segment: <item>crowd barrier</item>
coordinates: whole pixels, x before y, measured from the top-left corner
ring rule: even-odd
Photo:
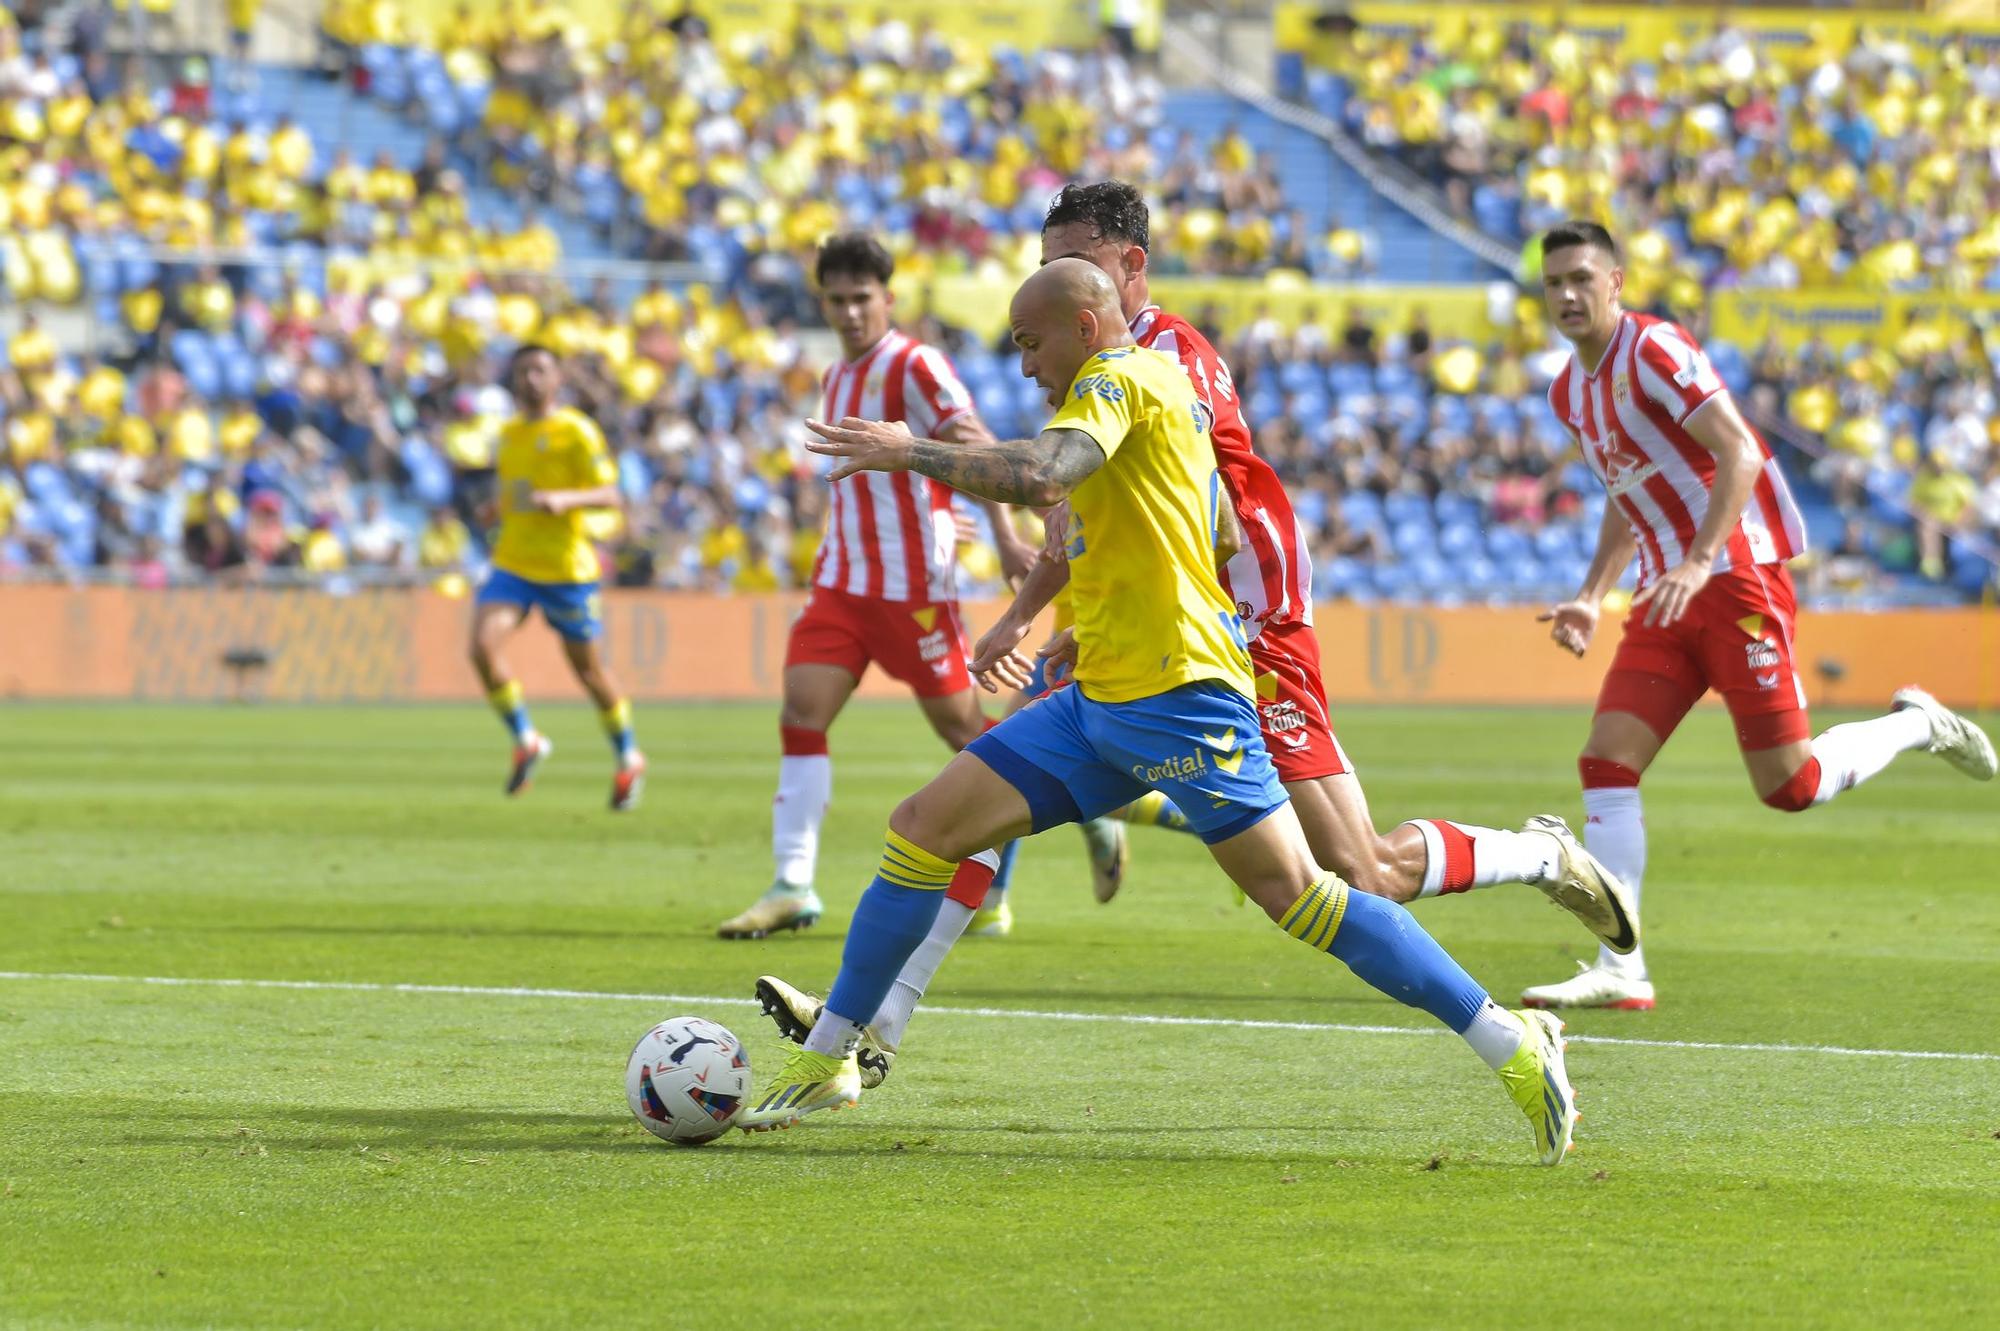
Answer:
[[[1337,335],[1351,312],[1383,332],[1401,332],[1421,313],[1437,336],[1488,341],[1504,329],[1494,315],[1511,320],[1516,291],[1503,283],[1497,294],[1491,284],[1311,282],[1299,275],[1284,272],[1253,278],[1154,276],[1150,283],[1151,298],[1164,307],[1182,314],[1214,335],[1238,333],[1266,313],[1289,331],[1310,319]],[[915,308],[991,341],[1007,333],[1009,306],[1019,278],[987,275],[953,275],[923,280],[913,277],[895,281],[899,299],[915,302]]]
[[[1275,45],[1280,52],[1311,54],[1321,38],[1312,21],[1325,13],[1343,12],[1365,27],[1388,34],[1435,35],[1452,42],[1470,26],[1505,27],[1521,23],[1541,39],[1563,31],[1616,44],[1625,54],[1652,61],[1668,58],[1707,38],[1724,23],[1742,32],[1753,46],[1781,52],[1845,51],[1860,29],[1927,53],[1949,41],[1964,41],[1979,49],[2000,43],[2000,25],[1989,14],[1975,18],[1901,10],[1807,6],[1763,8],[1737,5],[1643,5],[1543,3],[1444,4],[1432,3],[1309,3],[1280,2],[1273,10]]]
[[[1052,4],[1042,0],[975,0],[968,4],[940,5],[931,0],[871,0],[864,6],[850,6],[843,0],[694,0],[686,6],[705,20],[718,43],[776,37],[805,27],[823,41],[838,37],[855,23],[875,24],[889,18],[903,19],[913,31],[926,24],[946,37],[990,47],[1004,46],[1023,51],[1094,47],[1100,34],[1096,4]],[[401,15],[413,34],[432,39],[446,29],[461,6],[488,20],[512,18],[512,7],[503,0],[402,0]],[[627,9],[622,5],[582,5],[563,11],[564,17],[602,41],[621,34]],[[1135,33],[1138,45],[1149,50],[1157,44],[1162,9],[1161,0],[1143,0]],[[655,7],[662,18],[673,18],[684,6],[676,4]]]
[[[2000,317],[2000,292],[1882,292],[1836,289],[1775,290],[1743,288],[1713,293],[1710,298],[1710,336],[1748,351],[1762,347],[1769,338],[1794,351],[1814,339],[1842,354],[1861,339],[1889,351],[1902,350],[1907,339],[1914,357],[1955,345],[1969,334],[1980,334]]]
[[[164,701],[385,702],[474,701],[481,696],[466,659],[467,602],[428,591],[378,590],[339,596],[308,589],[139,589],[0,586],[0,698]],[[1587,706],[1608,660],[1613,623],[1588,658],[1576,661],[1553,646],[1530,608],[1440,608],[1327,604],[1316,611],[1329,697],[1337,705],[1351,703],[1550,704]],[[726,597],[632,590],[605,595],[608,662],[639,701],[777,699],[787,628],[803,601],[796,595]],[[1806,613],[1796,647],[1814,704],[1878,705],[1897,687],[1917,679],[1951,703],[1989,708],[2000,696],[2000,611],[1969,609]],[[536,624],[519,635],[510,654],[532,697],[563,698],[575,692],[552,635]],[[971,605],[965,621],[975,636],[998,616],[998,605]],[[862,696],[898,697],[900,687],[871,671]]]

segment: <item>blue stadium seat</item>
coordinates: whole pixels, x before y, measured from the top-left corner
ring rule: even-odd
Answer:
[[[1550,578],[1540,562],[1530,555],[1499,562],[1501,583],[1512,593],[1523,596],[1541,595],[1550,583]]]
[[[1440,526],[1469,523],[1478,526],[1483,520],[1483,508],[1477,498],[1467,494],[1445,490],[1437,496],[1433,504],[1434,517]]]
[[[1462,589],[1467,595],[1477,598],[1490,595],[1501,589],[1500,569],[1490,560],[1478,555],[1474,555],[1457,561],[1455,565],[1456,575]]]
[[[1532,557],[1533,543],[1526,534],[1514,527],[1495,526],[1486,532],[1486,550],[1490,557],[1504,564],[1510,562]]]
[[[1391,545],[1399,556],[1406,559],[1421,555],[1434,555],[1438,548],[1437,534],[1427,521],[1406,520],[1394,524],[1391,534]]]
[[[1407,492],[1394,492],[1383,498],[1383,510],[1386,520],[1391,524],[1419,523],[1428,527],[1432,517],[1430,501],[1425,496]]]
[[[1565,526],[1552,524],[1542,527],[1533,537],[1533,547],[1537,555],[1547,563],[1569,557],[1575,553],[1576,544],[1572,530]]]
[[[1424,593],[1434,594],[1454,590],[1458,584],[1457,577],[1452,566],[1435,556],[1413,558],[1409,561],[1410,575],[1415,586]]]
[[[1457,522],[1441,527],[1437,540],[1437,548],[1445,557],[1456,560],[1478,554],[1483,547],[1482,534],[1475,524]]]
[[[1357,530],[1379,529],[1387,525],[1381,498],[1369,490],[1357,490],[1344,495],[1339,502],[1340,513],[1347,524]]]
[[[1415,579],[1408,565],[1400,561],[1391,561],[1374,566],[1369,572],[1369,580],[1375,592],[1382,597],[1394,597],[1406,595],[1415,588]]]

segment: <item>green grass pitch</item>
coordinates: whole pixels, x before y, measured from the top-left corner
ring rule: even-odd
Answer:
[[[1471,1053],[1238,906],[1192,840],[1142,829],[1129,889],[1108,908],[1091,901],[1077,836],[1060,829],[1023,852],[1014,938],[965,943],[944,969],[890,1082],[857,1110],[692,1151],[658,1145],[632,1122],[621,1097],[624,1055],[651,1022],[686,1009],[731,1025],[768,1074],[780,1045],[745,1000],[763,970],[824,990],[888,810],[943,760],[910,706],[857,706],[834,731],[836,797],[823,855],[824,928],[758,945],[715,941],[711,927],[765,884],[776,743],[771,708],[641,708],[653,780],[638,813],[607,814],[608,755],[588,711],[543,703],[537,715],[559,748],[527,798],[503,800],[504,737],[481,709],[0,709],[0,1119],[0,1326],[1398,1327],[1993,1325],[2000,1280],[2000,796],[1917,754],[1832,808],[1787,818],[1755,803],[1718,715],[1697,715],[1645,784],[1653,846],[1645,913],[1660,1009],[1575,1016],[1571,1057],[1586,1116],[1567,1167],[1534,1168],[1527,1127]],[[1507,824],[1546,808],[1576,817],[1573,758],[1586,718],[1569,712],[1351,709],[1340,721],[1383,823],[1420,813]],[[1567,974],[1590,940],[1530,889],[1419,904],[1418,915],[1500,997]],[[325,982],[348,988],[168,986],[51,975]],[[572,993],[396,992],[394,983]],[[1218,1025],[1139,1025],[1132,1014],[1216,1018]],[[1949,1060],[1797,1048],[1978,1054]]]

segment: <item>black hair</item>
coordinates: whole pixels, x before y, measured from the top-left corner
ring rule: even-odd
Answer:
[[[560,367],[562,359],[552,346],[538,342],[525,342],[518,345],[509,356],[503,382],[510,384],[521,363],[529,356],[535,354],[548,354]]]
[[[1070,184],[1063,187],[1051,202],[1044,219],[1043,230],[1075,223],[1088,224],[1101,238],[1136,245],[1143,250],[1150,250],[1149,208],[1139,190],[1124,181],[1106,180],[1089,184]]]
[[[872,277],[886,287],[894,273],[894,260],[878,240],[864,233],[852,232],[833,235],[819,247],[815,267],[815,282],[823,287],[831,275],[837,274],[858,277]]]
[[[1599,248],[1616,263],[1622,261],[1618,245],[1608,230],[1596,222],[1583,219],[1572,219],[1554,226],[1543,234],[1540,244],[1541,254],[1544,260],[1554,251],[1579,245]]]

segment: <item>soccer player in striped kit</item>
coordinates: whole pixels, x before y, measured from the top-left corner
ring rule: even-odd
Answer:
[[[877,473],[846,478],[832,487],[827,528],[815,563],[808,605],[790,632],[784,666],[780,780],[773,807],[774,881],[748,909],[718,926],[723,938],[756,938],[812,925],[823,909],[813,886],[819,829],[832,792],[827,733],[871,662],[911,688],[934,731],[956,752],[987,727],[967,670],[967,648],[955,590],[957,531],[948,488],[921,475]],[[845,234],[830,238],[818,252],[815,275],[824,315],[840,341],[843,361],[825,371],[820,415],[828,419],[855,417],[906,422],[916,434],[956,443],[985,444],[993,440],[945,354],[896,330],[891,323],[893,260],[879,242],[863,234]],[[987,504],[1004,571],[1011,580],[1024,575],[1037,553],[1014,533],[1005,504]]]
[[[1642,775],[1693,704],[1712,688],[1729,709],[1753,788],[1766,804],[1793,813],[1822,804],[1878,774],[1901,752],[1924,748],[1977,780],[1995,776],[1995,751],[1986,734],[1917,687],[1897,690],[1889,714],[1812,735],[1794,647],[1797,600],[1786,562],[1805,552],[1805,529],[1781,470],[1689,333],[1675,324],[1621,308],[1623,275],[1615,240],[1596,223],[1575,220],[1552,229],[1541,240],[1545,305],[1574,353],[1550,387],[1549,402],[1609,494],[1595,557],[1577,596],[1543,613],[1557,644],[1581,657],[1593,639],[1603,600],[1637,554],[1639,580],[1579,763],[1590,848],[1638,897],[1646,866],[1646,838],[1638,789]],[[1596,964],[1565,981],[1527,989],[1523,1002],[1538,1007],[1652,1008],[1656,997],[1640,949],[1623,956],[1605,949]]]

